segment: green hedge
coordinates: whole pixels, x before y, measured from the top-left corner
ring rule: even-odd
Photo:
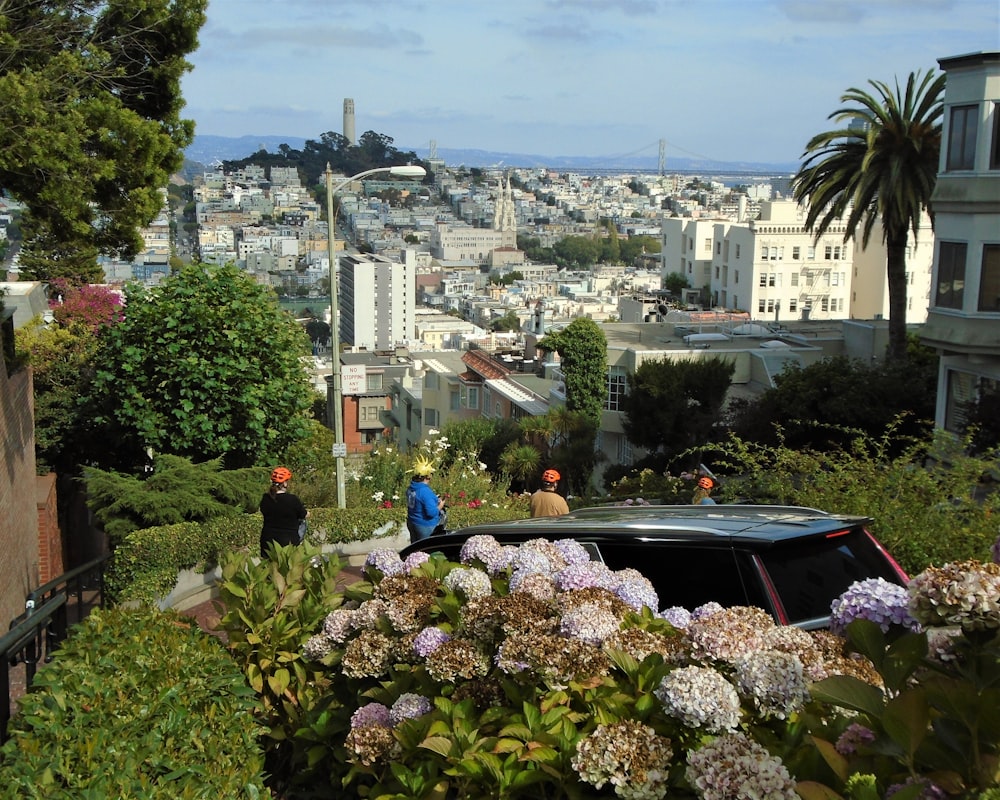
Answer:
[[[37,673],[32,691],[20,700],[20,711],[10,723],[11,738],[0,751],[0,783],[4,797],[73,799],[120,798],[256,798],[269,796],[263,778],[264,761],[258,738],[263,733],[255,717],[260,705],[244,676],[219,642],[173,612],[115,609],[94,612],[72,631],[52,662]]]
[[[186,523],[143,529],[128,534],[115,550],[106,574],[106,590],[112,603],[135,602],[149,604],[167,595],[176,583],[178,572],[185,569],[209,569],[220,562],[225,554],[246,550],[253,554],[257,553],[261,524],[259,513],[218,518],[202,523]],[[381,536],[394,536],[405,524],[405,507],[386,508],[372,506],[363,508],[318,508],[310,510],[308,541],[317,546],[341,544],[369,539],[379,530]],[[528,516],[526,501],[522,505],[504,506],[482,505],[476,508],[459,505],[449,509],[449,527],[454,528],[485,522],[502,521]]]

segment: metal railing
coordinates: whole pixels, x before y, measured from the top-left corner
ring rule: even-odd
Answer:
[[[33,590],[26,598],[25,611],[11,622],[9,632],[0,639],[0,678],[8,687],[8,702],[0,704],[0,744],[7,740],[7,729],[11,714],[11,668],[23,663],[25,687],[30,686],[40,662],[50,661],[54,652],[66,637],[69,626],[83,620],[94,607],[104,607],[104,569],[109,556],[104,555],[72,570]]]

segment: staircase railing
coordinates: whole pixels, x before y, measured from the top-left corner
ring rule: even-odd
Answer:
[[[104,569],[109,556],[105,555],[63,574],[32,591],[26,598],[25,611],[11,622],[9,632],[0,639],[0,678],[8,687],[8,702],[0,704],[0,744],[7,740],[7,728],[11,714],[12,677],[11,668],[24,663],[25,687],[30,686],[40,662],[49,662],[54,652],[66,637],[69,626],[82,621],[94,607],[103,607],[105,602],[104,581]]]

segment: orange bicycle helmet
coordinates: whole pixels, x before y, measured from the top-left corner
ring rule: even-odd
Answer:
[[[711,489],[714,485],[713,481],[710,477],[704,476],[698,479],[698,486],[705,489]]]
[[[553,469],[546,469],[541,476],[541,480],[546,483],[557,483],[561,477],[559,472]]]
[[[291,479],[292,475],[291,471],[285,467],[276,467],[271,473],[271,481],[274,483],[284,483]]]

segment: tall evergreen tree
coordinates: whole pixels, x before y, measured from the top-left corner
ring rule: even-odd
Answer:
[[[870,81],[874,94],[851,87],[840,101],[853,104],[835,111],[828,117],[846,126],[815,135],[806,145],[805,161],[793,181],[793,197],[808,204],[806,226],[821,236],[833,224],[844,218],[845,225],[844,242],[856,238],[861,225],[861,246],[867,246],[875,223],[881,219],[886,247],[889,300],[889,359],[905,360],[907,355],[906,322],[906,253],[909,231],[916,236],[922,212],[929,209],[929,202],[936,180],[941,142],[942,97],[945,75],[910,73],[904,93],[897,82],[894,90],[881,81]]]
[[[98,252],[132,255],[142,244],[137,231],[158,213],[162,205],[161,188],[182,162],[182,151],[193,138],[193,123],[179,116],[183,104],[179,79],[191,66],[185,59],[197,47],[197,34],[205,20],[206,0],[11,0],[0,5],[0,188],[26,204],[23,262],[27,276],[42,279],[60,275],[78,283],[101,275],[94,258]]]

